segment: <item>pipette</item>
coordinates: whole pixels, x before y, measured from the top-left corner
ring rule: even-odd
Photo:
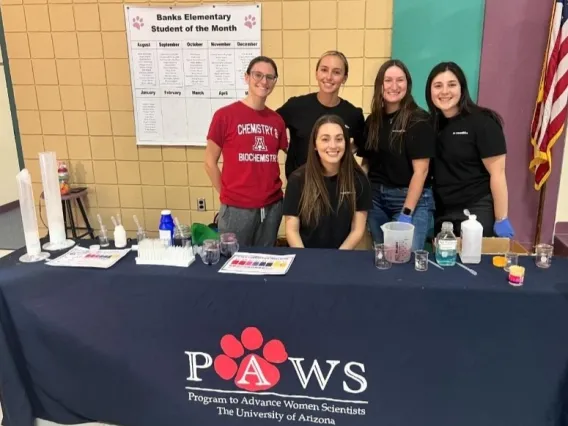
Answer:
[[[139,243],[146,238],[146,234],[145,231],[141,225],[136,215],[133,215],[133,219],[137,228],[137,242]]]
[[[179,230],[180,236],[183,240],[184,236],[183,230],[181,226],[178,218],[176,217],[174,217],[174,222],[178,230]]]

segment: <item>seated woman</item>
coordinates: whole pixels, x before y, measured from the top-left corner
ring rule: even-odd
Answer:
[[[442,62],[433,68],[427,80],[425,95],[434,126],[438,133],[437,152],[434,162],[434,190],[437,202],[435,220],[436,234],[440,231],[443,221],[453,222],[454,232],[459,235],[462,221],[466,219],[464,209],[477,216],[477,220],[483,225],[483,234],[487,237],[495,236],[512,238],[515,234],[508,217],[508,192],[505,169],[507,149],[502,120],[497,112],[474,103],[470,96],[465,75],[462,69],[453,62]]]
[[[338,115],[324,115],[315,122],[309,141],[307,163],[291,174],[286,188],[283,212],[285,219],[286,238],[290,247],[354,249],[362,239],[366,230],[367,211],[371,208],[372,202],[369,181],[357,163],[349,147],[349,136],[345,123]]]

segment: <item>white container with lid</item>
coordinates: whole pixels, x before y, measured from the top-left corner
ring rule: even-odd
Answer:
[[[460,257],[463,264],[479,264],[481,261],[482,248],[483,232],[483,227],[481,223],[477,221],[476,215],[470,214],[468,210],[464,210],[464,214],[469,218],[461,223],[461,244]]]

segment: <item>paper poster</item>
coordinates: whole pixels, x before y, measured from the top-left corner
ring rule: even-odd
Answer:
[[[125,6],[125,14],[135,117],[137,145],[182,145],[205,146],[207,133],[214,111],[247,96],[248,88],[243,76],[251,59],[261,54],[261,4],[243,5],[211,5],[180,7],[153,7]]]
[[[221,273],[227,273],[251,275],[285,275],[291,266],[296,255],[274,255],[254,253],[237,252],[225,263],[219,271]]]

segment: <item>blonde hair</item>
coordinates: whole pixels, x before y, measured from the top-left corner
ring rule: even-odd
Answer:
[[[342,52],[335,50],[330,50],[321,55],[316,65],[316,71],[318,69],[323,58],[330,56],[335,56],[339,58],[342,62],[344,66],[345,75],[347,78],[349,69],[348,61],[346,57]]]

